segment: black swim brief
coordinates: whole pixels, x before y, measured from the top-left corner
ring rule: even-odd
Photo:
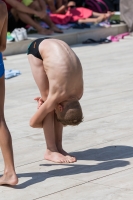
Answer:
[[[42,38],[36,39],[36,40],[32,42],[28,48],[27,55],[31,54],[37,58],[43,60],[40,54],[39,50],[39,46],[42,41],[46,39],[51,39],[47,37],[48,38]]]

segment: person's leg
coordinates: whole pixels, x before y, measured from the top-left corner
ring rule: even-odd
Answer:
[[[107,11],[109,12],[105,13],[101,13],[93,12],[92,17],[96,17],[96,18],[104,15],[104,20],[108,19],[109,18],[113,15],[114,15],[114,12]]]
[[[40,11],[40,5],[38,1],[39,0],[35,0],[28,6],[31,8],[38,11],[39,9]]]
[[[47,35],[51,35],[52,34],[52,30],[42,28],[35,20],[33,20],[31,16],[25,13],[19,12],[18,11],[18,16],[21,21],[29,25],[30,25],[36,29],[39,34]]]
[[[104,14],[98,13],[93,12],[92,16],[90,18],[82,19],[78,20],[79,23],[89,23],[90,22],[95,23],[99,23],[105,20],[106,19]]]
[[[49,16],[48,15],[44,18],[46,19],[43,19],[46,24],[48,24],[48,25],[54,32],[59,33],[63,33],[63,31],[56,26],[51,20]]]
[[[78,20],[79,23],[90,23],[88,22],[95,23],[99,23],[108,19],[114,14],[113,12],[101,13],[93,12],[91,17],[90,18],[82,19]]]
[[[58,123],[56,115],[54,112],[54,128],[55,134],[56,146],[60,154],[61,153],[63,155],[68,157],[70,163],[71,162],[75,162],[77,160],[75,159],[77,158],[73,157],[65,151],[64,150],[62,146],[62,138],[63,130],[63,126],[59,121]]]
[[[63,33],[63,31],[58,28],[51,20],[47,13],[44,15],[46,16],[42,19],[50,28],[51,29],[55,32],[59,33]],[[38,11],[41,11],[42,9],[38,1],[36,0],[34,1],[33,2],[33,3],[29,5],[29,7]],[[41,0],[41,2],[43,6],[45,9],[44,13],[45,11],[46,13],[46,6],[45,1],[43,0]]]
[[[0,185],[7,184],[12,185],[16,185],[18,183],[18,179],[15,172],[14,165],[13,152],[12,145],[12,141],[11,136],[6,124],[4,116],[4,104],[5,88],[5,84],[4,75],[1,79],[0,77],[0,145],[2,152],[4,160],[5,165],[4,174],[0,179]]]

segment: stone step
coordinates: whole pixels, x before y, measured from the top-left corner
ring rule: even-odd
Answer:
[[[112,25],[111,27],[107,28],[97,27],[93,27],[85,29],[76,29],[70,28],[72,29],[65,30],[63,34],[55,34],[51,36],[45,36],[38,34],[29,34],[27,40],[24,40],[19,42],[15,42],[7,43],[7,47],[5,51],[3,53],[4,56],[13,55],[17,54],[26,53],[28,47],[32,41],[38,38],[45,37],[50,37],[62,40],[66,42],[67,44],[72,45],[76,44],[81,43],[85,40],[89,38],[96,39],[104,38],[110,35],[115,35],[126,32],[127,31],[127,27],[125,24],[122,24],[118,25]]]

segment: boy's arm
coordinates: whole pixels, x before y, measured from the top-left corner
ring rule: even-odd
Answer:
[[[67,6],[63,5],[61,7],[56,10],[56,14],[65,14],[66,12],[66,7]]]
[[[37,111],[33,116],[30,121],[30,126],[34,128],[42,128],[43,126],[43,121],[47,115],[47,114],[51,112],[55,109],[56,105],[55,101],[51,98],[48,98]]]

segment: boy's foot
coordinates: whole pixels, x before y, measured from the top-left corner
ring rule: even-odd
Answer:
[[[18,183],[18,179],[16,175],[17,174],[5,174],[1,177],[0,178],[0,186],[3,185],[8,185],[13,186],[17,184]]]
[[[56,33],[63,33],[63,31],[56,26],[51,27],[51,29]]]
[[[70,163],[75,162],[73,158],[68,156],[65,156],[58,152],[53,152],[47,149],[45,154],[44,157],[45,159],[56,163]]]
[[[65,156],[70,158],[73,162],[76,162],[77,161],[76,157],[72,156],[61,148],[62,149],[57,149],[60,151],[58,152]]]
[[[53,30],[49,29],[43,29],[43,28],[40,30],[38,30],[38,33],[44,35],[49,35],[53,34]]]

